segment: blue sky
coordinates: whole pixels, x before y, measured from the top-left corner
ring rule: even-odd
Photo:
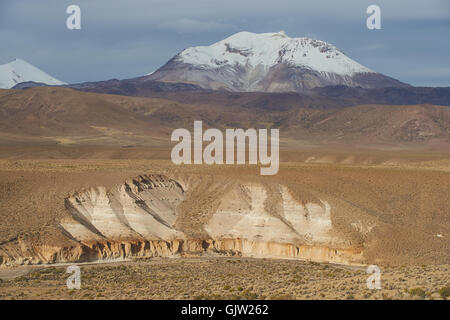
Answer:
[[[374,70],[408,83],[419,86],[450,86],[450,0],[369,0],[317,0],[311,1],[289,0],[230,0],[226,1],[204,0],[0,0],[0,64],[6,63],[17,57],[26,60],[60,80],[71,83],[116,78],[120,79],[140,76],[155,70],[184,48],[199,45],[208,45],[239,31],[264,32],[275,32],[283,30],[291,37],[301,37],[306,36],[326,41],[335,45],[351,58]],[[82,30],[68,30],[66,26],[66,8],[72,4],[80,5],[82,13]],[[366,26],[366,7],[375,3],[381,7],[382,30],[368,30]]]

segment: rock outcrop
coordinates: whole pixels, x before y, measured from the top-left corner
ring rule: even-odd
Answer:
[[[67,240],[65,244],[56,244],[28,241],[18,238],[0,245],[0,264],[7,265],[120,260],[125,259],[209,254],[254,257],[303,259],[312,261],[349,264],[363,264],[363,248],[352,244],[348,239],[333,228],[332,213],[333,209],[325,199],[301,203],[292,196],[290,190],[284,185],[271,186],[270,191],[263,184],[252,182],[234,184],[221,194],[218,207],[204,226],[207,236],[201,239],[189,238],[187,231],[176,227],[178,218],[185,213],[180,208],[180,204],[190,195],[185,188],[195,185],[189,178],[184,182],[172,179],[162,175],[142,175],[108,190],[103,187],[94,187],[75,193],[66,199],[65,204],[68,215],[60,222],[61,233]]]

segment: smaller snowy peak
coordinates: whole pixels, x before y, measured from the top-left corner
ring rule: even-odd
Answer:
[[[52,77],[43,71],[23,60],[17,58],[11,62],[6,64],[0,65],[0,88],[7,89],[11,88],[20,83],[27,82],[31,82],[42,83],[50,85],[64,85],[67,84],[57,79]]]
[[[371,69],[365,67],[348,57],[341,51],[333,45],[326,42],[305,37],[301,38],[291,38],[283,31],[275,33],[263,33],[239,32],[225,39],[208,46],[193,47],[186,49],[179,54],[178,59],[185,63],[200,66],[204,68],[219,68],[225,66],[260,67],[269,68],[281,63],[285,63],[292,66],[305,68],[320,72],[334,73],[340,75],[353,75],[356,73],[374,73]]]

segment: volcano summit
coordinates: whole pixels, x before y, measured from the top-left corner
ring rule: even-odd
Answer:
[[[259,34],[248,32],[240,32],[209,46],[192,47],[184,50],[155,72],[148,76],[148,80],[171,81],[194,83],[208,89],[220,89],[229,91],[298,92],[307,92],[312,88],[334,85],[343,85],[351,87],[376,88],[389,87],[404,87],[408,85],[372,70],[347,57],[344,53],[334,46],[323,41],[306,38],[291,38],[281,31],[277,33],[265,33]]]

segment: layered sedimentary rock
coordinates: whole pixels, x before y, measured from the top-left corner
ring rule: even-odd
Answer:
[[[176,218],[175,208],[183,199],[183,189],[176,181],[160,176],[141,176],[124,183],[111,190],[107,190],[102,187],[91,188],[70,197],[66,200],[66,207],[71,213],[74,222],[62,222],[62,227],[77,240],[84,241],[90,241],[104,239],[115,240],[132,239],[163,240],[179,239],[183,238],[183,234],[173,228]]]
[[[19,238],[0,245],[0,265],[119,260],[135,258],[200,255],[205,253],[219,255],[235,255],[253,257],[305,259],[313,261],[352,264],[364,263],[361,245],[354,245],[333,227],[332,208],[326,199],[300,202],[293,197],[288,187],[278,184],[269,187],[257,182],[245,182],[235,183],[221,193],[218,206],[203,226],[207,236],[200,238],[192,238],[189,231],[179,227],[176,221],[186,214],[179,205],[189,197],[194,196],[195,190],[188,192],[188,188],[196,185],[190,176],[179,181],[161,175],[142,175],[110,189],[99,186],[77,192],[66,198],[65,205],[68,215],[60,223],[60,233],[66,240],[64,244],[53,244],[42,241],[29,241]],[[189,212],[189,217],[196,217],[195,212]]]

